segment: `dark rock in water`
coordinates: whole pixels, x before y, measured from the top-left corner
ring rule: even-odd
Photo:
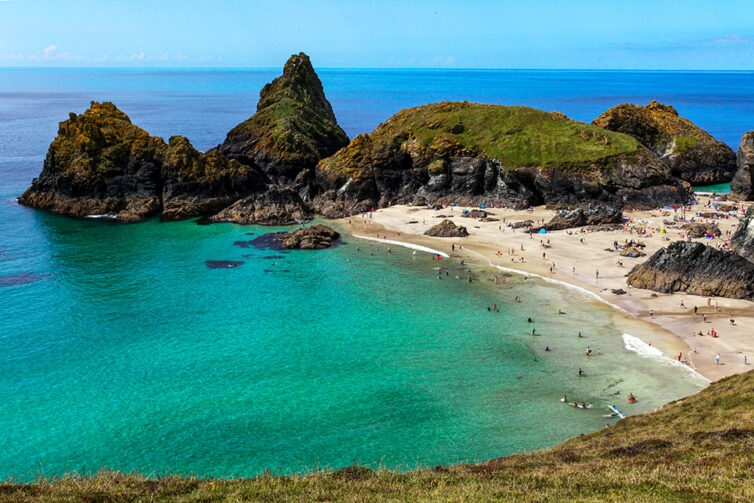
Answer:
[[[249,235],[255,235],[255,233],[251,232],[247,232],[244,234]]]
[[[721,251],[697,242],[677,241],[655,253],[645,262],[633,268],[628,276],[627,283],[636,288],[643,288],[662,293],[671,293],[680,291],[696,295],[749,299],[754,299],[754,264],[734,252],[728,251]]]
[[[255,240],[251,240],[249,241],[234,241],[233,244],[234,246],[238,246],[242,248],[248,248],[255,247]]]
[[[263,234],[251,242],[257,249],[269,249],[277,251],[287,249],[323,249],[332,246],[336,240],[340,237],[339,233],[330,227],[321,224],[307,227],[303,227],[290,232],[282,232]]]
[[[265,256],[259,258],[261,259],[280,259],[285,258],[284,256],[280,255],[271,255],[269,256]]]
[[[73,217],[83,217],[91,215],[115,215],[120,222],[132,222],[142,220],[159,213],[161,206],[160,171],[166,148],[164,141],[133,125],[127,115],[108,102],[99,103],[91,102],[90,108],[80,115],[71,113],[69,119],[59,123],[58,134],[50,146],[41,173],[19,199],[21,204]]]
[[[626,291],[622,289],[618,288],[620,289],[611,289],[611,292],[616,295],[622,295],[626,294]]]
[[[734,234],[731,240],[731,248],[743,257],[754,262],[754,205],[747,210],[744,217],[740,221]]]
[[[340,236],[338,232],[328,226],[322,225],[314,225],[307,227],[303,227],[290,232],[284,233],[280,236],[284,247],[288,249],[322,249],[330,247]]]
[[[731,195],[734,197],[746,200],[754,200],[754,194],[754,131],[749,131],[742,137],[740,146],[737,153],[737,171],[730,185]]]
[[[232,268],[240,266],[245,263],[241,261],[215,261],[209,260],[204,262],[207,267],[212,269],[225,268]]]
[[[446,219],[424,232],[425,235],[437,237],[465,237],[470,235],[464,226],[458,226],[450,220]]]
[[[246,225],[254,224],[263,225],[288,225],[305,222],[311,219],[311,215],[297,191],[287,187],[269,187],[266,191],[243,198],[210,218],[214,222],[231,222]]]
[[[282,76],[275,79],[261,90],[255,115],[232,129],[219,147],[220,152],[226,156],[263,170],[273,183],[287,184],[295,181],[305,182],[306,170],[311,171],[320,159],[326,158],[348,144],[348,137],[338,125],[331,106],[326,97],[321,82],[313,68],[309,58],[305,53],[290,56],[284,67]]]
[[[695,238],[700,238],[704,237],[708,235],[713,235],[717,237],[721,236],[721,231],[717,225],[709,223],[705,223],[691,222],[691,223],[682,224],[681,228],[687,231],[690,237]]]
[[[581,227],[589,225],[617,224],[622,223],[623,214],[621,210],[605,205],[599,205],[589,209],[579,208],[569,211],[562,211],[551,219],[544,227],[547,231],[553,231]]]
[[[36,282],[51,276],[52,275],[47,274],[21,273],[17,274],[0,276],[0,287],[9,287],[28,284]]]
[[[644,107],[630,104],[621,104],[610,109],[593,121],[594,125],[633,136],[667,163],[674,175],[693,185],[706,185],[729,182],[736,171],[736,158],[731,148],[715,139],[687,119],[680,117],[673,107],[653,101]]]
[[[318,163],[316,170],[318,193],[312,197],[311,204],[316,211],[326,216],[339,217],[346,213],[362,212],[372,208],[413,202],[420,195],[436,207],[447,202],[479,207],[499,202],[518,206],[548,204],[556,207],[581,206],[597,202],[629,208],[645,208],[686,202],[690,186],[672,175],[667,164],[632,137],[568,119],[562,116],[524,107],[510,107],[463,102],[443,102],[404,110],[385,121],[370,134],[359,135],[346,147]],[[455,124],[459,121],[464,125],[462,133],[453,133]]]

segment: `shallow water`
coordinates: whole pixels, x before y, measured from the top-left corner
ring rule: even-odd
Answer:
[[[130,470],[208,475],[251,475],[266,469],[282,472],[356,463],[394,467],[481,460],[546,446],[605,426],[608,403],[616,403],[630,413],[644,412],[701,388],[705,382],[648,350],[626,350],[623,333],[648,338],[645,324],[625,320],[585,294],[514,275],[496,287],[491,267],[472,266],[473,284],[455,261],[395,246],[348,237],[340,247],[324,251],[280,253],[233,245],[274,229],[228,225],[199,226],[192,222],[117,225],[105,219],[71,220],[19,207],[15,200],[41,168],[47,147],[68,111],[82,112],[90,99],[112,99],[138,124],[157,135],[186,134],[201,149],[218,144],[229,128],[252,113],[259,88],[277,72],[209,72],[0,70],[0,428],[5,434],[0,456],[0,478],[108,467]],[[619,101],[665,100],[723,140],[736,142],[752,109],[752,80],[745,74],[667,74],[612,72],[367,72],[334,70],[321,73],[338,117],[350,136],[370,129],[401,107],[445,99],[527,104],[589,120]],[[592,410],[575,409],[558,401],[562,395],[594,404]],[[436,280],[437,264],[450,266],[448,277]],[[632,391],[640,402],[629,407],[624,398]],[[603,354],[585,357],[586,345]],[[540,335],[531,336],[530,315]],[[500,313],[486,311],[495,302]]]

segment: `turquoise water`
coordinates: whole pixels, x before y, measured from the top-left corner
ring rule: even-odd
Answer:
[[[712,192],[720,194],[729,194],[731,191],[730,187],[730,183],[722,183],[718,184],[703,186],[696,186],[692,188],[698,192]]]
[[[280,473],[356,463],[400,467],[482,460],[550,445],[605,426],[606,403],[616,403],[635,414],[698,390],[704,383],[679,367],[626,349],[623,333],[649,337],[645,324],[622,320],[609,308],[573,291],[514,276],[496,287],[485,264],[472,265],[473,284],[455,262],[445,260],[452,274],[438,282],[432,256],[350,238],[328,251],[279,253],[234,246],[270,229],[229,225],[198,226],[192,222],[123,226],[100,220],[69,220],[20,207],[15,200],[41,169],[47,147],[69,111],[82,112],[91,99],[114,101],[139,125],[156,135],[186,134],[201,150],[219,144],[228,129],[252,114],[260,89],[277,71],[40,70],[0,70],[0,432],[0,479],[106,467],[150,473],[191,473],[222,476],[252,475],[268,469]],[[754,80],[748,72],[390,71],[325,70],[320,75],[341,124],[350,136],[369,130],[403,107],[450,99],[533,106],[590,121],[615,103],[663,100],[735,149],[754,112]],[[562,395],[595,404],[591,410],[578,410],[559,403]],[[213,260],[243,261],[243,266],[211,270],[204,262]],[[601,349],[602,356],[585,357],[585,345]],[[631,391],[640,398],[630,409],[624,397]],[[531,337],[530,315],[540,336]],[[500,313],[486,311],[495,302]]]

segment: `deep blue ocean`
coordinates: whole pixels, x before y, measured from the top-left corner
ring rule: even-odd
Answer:
[[[398,248],[388,255],[383,245],[346,237],[341,247],[319,252],[294,252],[272,260],[268,251],[241,248],[233,243],[275,229],[229,225],[200,226],[190,222],[119,225],[99,220],[73,220],[20,207],[15,200],[41,170],[47,148],[70,111],[82,113],[91,101],[111,100],[151,135],[185,135],[202,151],[220,143],[229,129],[253,114],[260,89],[280,71],[242,70],[0,69],[0,431],[0,478],[51,475],[105,467],[154,473],[191,473],[222,476],[255,474],[268,469],[279,473],[352,464],[398,467],[481,460],[547,446],[605,425],[606,404],[632,391],[645,397],[630,413],[642,412],[697,390],[704,384],[684,370],[626,349],[624,333],[642,336],[643,324],[624,320],[607,307],[578,294],[535,281],[511,280],[504,288],[493,286],[484,265],[473,265],[477,283],[434,281],[432,256]],[[370,130],[400,109],[442,100],[462,100],[536,107],[588,122],[616,103],[661,100],[736,150],[741,135],[754,128],[754,74],[743,72],[325,70],[318,71],[339,121],[350,137]],[[562,393],[596,404],[592,410],[577,410],[560,404]],[[208,269],[206,260],[237,260],[245,263],[235,269]],[[583,343],[601,347],[604,356],[584,362]],[[541,337],[530,337],[525,317],[535,316]],[[573,378],[577,366],[585,366],[589,379]],[[502,312],[488,316],[485,307],[496,301]],[[570,316],[548,316],[562,307]],[[544,344],[558,349],[544,355]],[[586,342],[574,336],[583,330]]]

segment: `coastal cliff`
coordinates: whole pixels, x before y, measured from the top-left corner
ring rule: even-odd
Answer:
[[[730,147],[716,140],[706,132],[687,119],[679,116],[678,112],[671,106],[652,101],[646,106],[623,104],[613,107],[594,120],[592,125],[627,134],[635,138],[666,162],[674,175],[694,185],[707,185],[727,182],[731,180],[736,170],[736,156]]]
[[[282,75],[265,86],[261,91],[256,113],[247,120],[233,128],[219,147],[219,151],[224,155],[248,165],[259,167],[275,183],[293,183],[303,170],[314,167],[319,160],[329,156],[348,144],[348,137],[338,124],[330,104],[325,95],[323,87],[306,54],[301,53],[291,56],[286,63]]]
[[[510,107],[462,102],[444,102],[404,110],[393,116],[368,135],[359,135],[346,147],[318,164],[316,170],[318,192],[311,203],[321,214],[334,217],[375,207],[411,203],[418,195],[431,203],[455,202],[462,204],[501,202],[520,205],[578,206],[600,201],[627,207],[647,207],[686,202],[688,186],[670,174],[670,170],[660,159],[632,137],[571,120],[559,113],[549,113],[525,107]]]
[[[21,204],[73,217],[109,214],[124,222],[138,221],[159,213],[161,209],[161,166],[167,147],[162,139],[150,136],[146,131],[132,124],[130,118],[109,102],[100,103],[92,102],[90,108],[80,115],[70,114],[69,119],[60,123],[57,136],[49,147],[41,173],[19,199]]]
[[[754,171],[754,131],[750,131],[743,136],[737,154],[737,171],[730,185],[731,190],[731,194],[735,197],[746,200],[750,200],[754,199],[754,185],[752,177],[752,171]]]

